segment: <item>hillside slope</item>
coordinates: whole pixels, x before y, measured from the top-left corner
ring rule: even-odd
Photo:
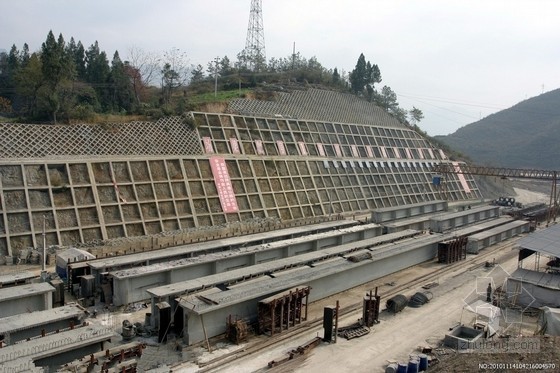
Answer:
[[[556,169],[560,168],[560,149],[558,145],[560,141],[560,88],[521,102],[510,108],[491,115],[477,122],[468,125],[461,128],[454,133],[446,136],[436,136],[435,138],[471,158],[475,164],[519,168]]]

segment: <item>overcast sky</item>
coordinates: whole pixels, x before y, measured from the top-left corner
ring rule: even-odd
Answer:
[[[349,72],[354,68],[361,52],[366,59],[379,66],[383,80],[378,88],[388,84],[397,95],[400,106],[407,110],[417,106],[426,116],[419,126],[431,135],[444,135],[490,114],[512,106],[520,101],[560,87],[560,1],[556,0],[440,0],[262,0],[266,56],[279,58],[291,55],[294,42],[297,50],[305,58],[315,57],[326,68]],[[20,49],[27,42],[31,51],[39,50],[50,29],[58,36],[61,32],[67,42],[71,36],[83,43],[86,49],[97,40],[110,59],[116,49],[125,60],[131,46],[158,53],[176,48],[186,53],[190,64],[207,66],[207,62],[218,56],[234,60],[245,45],[251,0],[48,0],[5,0],[0,7],[0,47],[8,51],[13,43]]]

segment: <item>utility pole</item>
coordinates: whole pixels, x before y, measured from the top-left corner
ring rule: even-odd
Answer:
[[[41,269],[42,273],[45,273],[46,271],[46,217],[47,216],[43,215],[43,229],[42,233],[43,243],[43,250],[42,261],[41,259],[42,264]]]

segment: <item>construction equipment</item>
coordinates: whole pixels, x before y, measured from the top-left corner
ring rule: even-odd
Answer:
[[[549,209],[547,217],[547,225],[552,221],[556,221],[559,203],[559,196],[557,189],[558,171],[550,170],[522,169],[478,166],[464,164],[440,163],[435,165],[432,169],[434,173],[443,175],[454,174],[472,175],[491,176],[495,176],[503,178],[515,178],[541,180],[550,180],[552,183],[550,195]],[[449,178],[443,177],[444,181]]]

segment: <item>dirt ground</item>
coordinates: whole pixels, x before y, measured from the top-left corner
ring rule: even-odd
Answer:
[[[452,352],[446,355],[439,355],[440,361],[428,370],[431,372],[441,373],[454,372],[496,372],[533,371],[556,372],[560,371],[560,337],[546,336],[535,337],[538,342],[539,348],[537,353],[529,353],[525,352],[517,353],[512,353],[506,349],[502,349],[496,353],[456,353]]]
[[[517,251],[503,250],[495,255],[497,266],[491,268],[480,267],[464,272],[454,272],[438,279],[438,286],[430,290],[434,298],[427,304],[419,308],[406,308],[396,315],[383,311],[380,316],[381,322],[373,327],[369,335],[350,340],[339,338],[336,344],[323,343],[304,356],[272,370],[266,368],[269,361],[281,359],[294,349],[323,334],[322,328],[311,328],[301,336],[269,349],[264,349],[257,355],[239,359],[229,364],[225,363],[217,368],[205,370],[211,372],[322,372],[384,372],[389,363],[407,363],[410,356],[418,354],[421,347],[431,347],[434,352],[430,357],[438,362],[429,368],[431,372],[471,372],[478,371],[501,372],[526,370],[560,371],[560,338],[539,336],[539,353],[512,353],[508,351],[497,353],[458,353],[442,346],[442,340],[449,329],[459,323],[472,324],[474,316],[465,310],[466,304],[476,299],[485,299],[485,286],[489,279],[497,286],[501,285],[509,273],[517,268]],[[385,305],[384,293],[391,290],[391,283],[401,284],[432,270],[436,263],[422,264],[380,279],[372,283],[352,289],[309,305],[309,319],[321,317],[324,306],[333,306],[340,299],[341,307],[359,302],[368,290],[378,285],[383,309]],[[212,348],[212,352],[208,352],[205,346],[196,346],[183,349],[181,367],[173,369],[174,372],[197,372],[202,369],[199,365],[226,354],[244,350],[249,344],[234,345],[224,342],[216,342]],[[537,327],[537,318],[526,316],[516,325],[510,325],[506,322],[501,323],[509,335],[531,338]],[[524,189],[520,187],[514,187],[516,200],[524,204],[537,201],[548,203],[548,195],[544,193],[546,186],[535,190]],[[361,313],[355,313],[341,318],[339,326],[351,325],[361,317]],[[422,289],[412,288],[403,293],[409,296]]]
[[[433,300],[419,308],[406,308],[396,315],[383,311],[380,316],[380,324],[375,325],[368,335],[350,340],[339,338],[336,344],[323,343],[303,357],[271,371],[278,372],[353,372],[383,372],[389,363],[397,362],[406,363],[410,356],[419,354],[419,347],[431,347],[435,353],[431,356],[440,361],[428,371],[437,372],[470,372],[477,371],[502,372],[522,370],[531,371],[539,369],[520,369],[534,363],[534,368],[551,368],[542,371],[560,371],[560,338],[539,337],[539,353],[512,353],[504,351],[499,353],[457,353],[442,346],[442,340],[449,329],[459,323],[472,324],[474,316],[466,311],[464,306],[476,299],[484,299],[486,286],[489,280],[496,286],[501,285],[509,273],[517,268],[517,250],[503,250],[495,256],[497,265],[491,269],[482,266],[463,272],[457,271],[437,279],[438,286],[431,289]],[[378,285],[383,309],[387,300],[382,296],[396,284],[401,284],[430,271],[439,264],[431,262],[421,264],[388,276],[366,285],[354,288],[310,305],[309,310],[309,319],[321,317],[324,307],[333,305],[340,299],[341,307],[360,302],[367,291]],[[256,372],[266,370],[268,362],[283,358],[290,351],[318,336],[322,338],[323,328],[310,328],[307,333],[271,349],[263,349],[258,355],[240,359],[210,371],[223,372]],[[204,346],[189,347],[183,350],[182,360],[190,360],[173,372],[196,372],[200,370],[199,363],[236,351],[242,351],[247,345],[242,344],[238,346],[220,342],[213,347],[213,352],[209,353]],[[514,336],[522,335],[531,337],[537,328],[536,317],[525,317],[514,325],[503,321],[502,326],[509,328],[507,334]],[[516,200],[522,203],[539,201],[548,202],[546,193],[516,188]],[[113,315],[108,321],[113,328],[118,329],[122,318],[143,320],[144,312],[136,312],[132,314]],[[354,323],[362,316],[360,312],[341,318],[339,325],[344,326]],[[404,294],[409,296],[422,289],[410,288]],[[165,359],[167,364],[177,362]],[[554,368],[543,364],[555,364]],[[490,248],[496,251],[499,246]]]
[[[556,364],[554,368],[544,365],[539,366],[550,371],[560,371],[558,339],[540,336],[540,353],[457,353],[450,349],[442,347],[443,338],[450,329],[460,323],[468,325],[474,323],[474,315],[464,310],[467,304],[477,299],[485,300],[485,290],[490,277],[494,287],[502,285],[507,275],[517,269],[517,251],[508,249],[496,253],[496,266],[492,268],[479,267],[463,272],[458,271],[438,279],[438,286],[430,290],[433,294],[433,299],[421,308],[407,308],[395,315],[383,311],[380,316],[381,323],[373,327],[369,335],[350,340],[339,338],[336,344],[323,343],[303,357],[271,370],[275,372],[383,372],[390,363],[406,363],[411,355],[418,355],[420,347],[431,347],[435,353],[431,357],[439,362],[429,371],[448,372],[497,371],[512,371],[494,363],[504,363],[527,362],[545,364]],[[368,290],[378,285],[383,309],[386,301],[382,295],[391,289],[390,283],[404,283],[432,270],[436,262],[422,264],[312,304],[309,308],[309,319],[322,316],[324,306],[333,306],[338,299],[342,306],[359,302]],[[301,336],[270,349],[264,349],[256,356],[238,359],[232,363],[222,365],[218,368],[204,371],[261,372],[266,370],[268,362],[281,359],[293,350],[323,333],[322,327],[312,328]],[[243,350],[247,345],[234,346],[223,344],[209,353],[202,347],[190,349],[189,356],[193,364],[184,364],[178,372],[195,372],[200,369],[194,362],[210,361],[221,355]],[[502,320],[503,333],[514,337],[523,336],[532,337],[537,328],[537,318],[533,316],[520,316],[519,322],[511,323]],[[522,203],[547,202],[546,186],[533,190],[515,187],[516,200]],[[361,317],[360,312],[341,318],[339,326],[351,325]],[[409,296],[420,290],[411,288],[404,294]],[[497,250],[501,245],[490,249]]]

